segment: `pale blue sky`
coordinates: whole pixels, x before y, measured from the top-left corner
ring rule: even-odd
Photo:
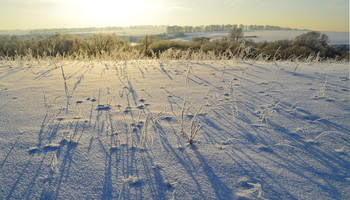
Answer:
[[[190,0],[106,0],[0,0],[0,29],[20,29],[90,27],[142,25],[203,25],[216,24],[275,25],[285,27],[308,29],[324,31],[349,31],[349,4],[348,0]]]

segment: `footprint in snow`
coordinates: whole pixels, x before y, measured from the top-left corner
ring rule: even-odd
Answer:
[[[160,119],[168,122],[172,122],[176,121],[176,119],[172,117],[164,117]]]
[[[108,105],[98,105],[98,108],[95,110],[102,111],[107,111],[111,109],[112,108]]]
[[[59,149],[60,145],[61,144],[48,144],[44,146],[43,149],[45,151],[54,151],[58,149]]]
[[[141,105],[136,107],[141,110],[142,110],[146,107],[143,105]]]
[[[89,101],[94,102],[98,101],[94,98],[87,98],[86,100]]]

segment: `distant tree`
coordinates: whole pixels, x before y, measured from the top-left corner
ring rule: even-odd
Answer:
[[[233,28],[229,33],[229,35],[227,39],[230,41],[241,42],[243,38],[243,33],[242,28]]]

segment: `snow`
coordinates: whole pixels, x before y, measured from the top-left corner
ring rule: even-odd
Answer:
[[[73,61],[53,59],[33,60],[0,61],[0,199],[350,199],[350,100],[349,63],[315,62],[278,62],[225,60],[215,61],[134,60],[118,61]],[[191,125],[199,130],[195,132],[193,145],[188,143],[191,132]]]
[[[281,40],[292,40],[296,37],[303,34],[307,33],[310,31],[296,30],[246,30],[242,33],[249,39],[251,39],[256,42],[265,42],[263,41],[271,42]],[[329,37],[330,42],[328,43],[331,45],[340,45],[349,44],[349,32],[343,32],[321,31]],[[193,37],[207,37],[213,39],[218,39],[228,35],[229,31],[218,31],[214,32],[209,32],[189,33],[185,33],[186,37],[175,39],[174,40],[190,41]]]

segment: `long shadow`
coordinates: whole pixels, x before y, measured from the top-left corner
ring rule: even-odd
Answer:
[[[40,147],[42,143],[44,136],[43,137],[45,126],[46,128],[46,125],[49,120],[47,120],[48,116],[48,114],[47,112],[42,122],[40,129],[38,133],[38,147]]]
[[[191,149],[199,160],[205,174],[207,176],[214,191],[217,199],[233,199],[233,191],[216,175],[214,171],[210,165],[203,156],[194,145],[193,147],[192,145]]]
[[[319,169],[313,167],[310,162],[311,159],[306,160],[299,157],[300,164],[291,159],[290,160],[277,154],[275,154],[279,161],[280,161],[284,164],[280,164],[281,167],[286,169],[295,174],[305,179],[310,183],[313,184],[332,197],[332,199],[341,199],[341,195],[337,188],[330,182],[330,180],[339,182],[343,182],[342,176],[346,176],[345,174],[343,175],[338,174],[337,171],[340,169],[336,165],[337,159],[333,159],[334,163],[332,165],[332,160],[328,160],[334,157],[328,154],[317,149],[317,153],[313,148],[308,147],[308,151],[307,152],[312,154],[311,158],[314,159],[321,163],[323,167],[329,168],[330,173],[326,173]],[[316,179],[320,179],[324,180],[324,184],[322,184]],[[345,170],[349,165],[349,161],[343,165],[345,165]],[[312,178],[312,174],[318,177],[315,179]],[[350,171],[348,169],[347,175],[350,175]],[[319,159],[319,156],[324,156],[324,158]]]
[[[136,156],[136,149],[134,148],[130,148],[126,145],[121,147],[120,155],[116,160],[116,165],[121,167],[121,178],[127,178],[131,176],[135,176],[137,173],[135,158]],[[120,188],[119,195],[118,193],[119,197],[124,197],[121,199],[130,199],[132,198],[130,190],[131,190],[131,186],[127,183],[123,183],[122,187]],[[118,172],[116,169],[116,173],[118,176]],[[120,167],[116,167],[117,170]]]
[[[281,134],[289,143],[281,146],[277,145],[276,146],[272,145],[270,150],[265,152],[270,152],[278,159],[269,159],[269,157],[264,157],[270,160],[271,163],[277,163],[280,168],[285,169],[301,177],[319,188],[323,191],[329,194],[332,198],[337,199],[341,198],[341,194],[337,190],[329,181],[332,180],[337,182],[341,182],[346,177],[350,175],[350,171],[348,168],[350,165],[349,161],[330,153],[328,153],[320,146],[311,144],[298,137],[293,137],[293,135],[288,129],[274,125]],[[314,167],[314,161],[315,161],[325,168],[330,172],[328,173],[324,170]],[[317,180],[320,178],[324,180],[325,184],[321,184]],[[250,159],[256,166],[260,165],[251,158]],[[312,174],[319,178],[313,179],[311,174]],[[250,157],[242,151],[240,152],[247,157]],[[304,156],[299,156],[295,153],[300,153]],[[281,155],[277,153],[282,150]],[[291,156],[289,160],[286,155]],[[263,166],[259,166],[262,170]],[[297,159],[295,161],[291,158]],[[285,151],[284,148],[288,148]],[[297,152],[292,153],[293,151]]]
[[[43,172],[42,170],[47,153],[45,151],[45,153],[32,179],[28,185],[22,196],[23,199],[30,199],[30,197],[32,194],[32,192],[35,187],[36,182],[39,177],[39,175]]]
[[[285,151],[282,149],[277,149],[272,151],[272,155],[278,159],[269,159],[269,157],[265,157],[272,163],[275,163],[281,168],[288,170],[289,172],[297,175],[308,181],[308,185],[311,183],[330,195],[334,199],[341,199],[341,195],[337,189],[330,181],[331,180],[339,182],[342,182],[344,178],[350,175],[350,170],[347,169],[350,163],[340,158],[334,157],[334,155],[331,155],[318,148],[313,147],[313,146],[302,141],[298,142],[292,140],[293,146],[287,148],[293,148],[294,145],[296,148],[295,150],[299,149],[305,154],[304,157],[296,155],[296,152],[290,152],[289,149]],[[316,160],[318,162],[324,167],[329,169],[328,173],[321,169],[317,167],[316,169],[314,166],[312,160]],[[255,159],[250,158],[251,161],[258,165],[254,160]],[[322,185],[319,180],[319,179],[324,180]],[[283,152],[280,155],[278,152],[280,150]],[[317,178],[313,179],[313,175],[317,176]],[[302,146],[303,143],[306,146]],[[249,156],[246,153],[245,156]]]
[[[19,139],[18,137],[15,142],[12,146],[11,148],[3,160],[0,165],[0,168],[2,168],[6,162],[8,158],[11,154],[13,150],[17,144],[17,143]]]
[[[78,80],[74,85],[71,91],[70,97],[71,95],[72,97],[74,93],[79,85],[81,84],[82,80],[84,80],[84,75],[81,75],[78,79]]]
[[[13,75],[26,69],[24,67],[22,68],[18,68],[20,67],[16,68],[11,67],[12,71],[10,72],[8,71],[5,75],[1,76],[0,75],[0,79],[2,79],[11,75]]]
[[[330,121],[330,120],[322,118],[319,116],[310,112],[311,111],[305,110],[307,109],[298,108],[293,114],[287,113],[282,113],[280,114],[284,114],[286,117],[295,119],[296,120],[306,120],[312,123],[323,125],[326,127],[331,128],[331,130],[335,130],[340,131],[346,133],[350,133],[350,129],[341,125],[338,124]],[[283,105],[288,108],[292,107],[292,105],[286,102],[284,102]]]
[[[164,74],[171,80],[173,80],[173,79],[164,68],[163,64],[161,62],[160,65],[160,70],[161,68],[160,72]]]
[[[95,121],[93,129],[96,130],[94,129],[98,128],[98,126],[100,123],[100,116],[102,115],[102,111],[104,110],[98,109],[97,108],[97,112]],[[100,104],[101,94],[101,89],[99,89],[97,101],[97,105],[102,105]],[[90,118],[92,115],[92,109],[94,108],[91,108]],[[93,106],[95,101],[97,100],[94,100],[92,105]]]
[[[254,161],[255,160],[247,155],[247,154],[240,150],[235,150],[239,152],[231,151],[231,154],[227,152],[225,153],[229,158],[233,160],[236,165],[244,172],[238,174],[242,177],[246,177],[247,175],[250,179],[246,181],[258,183],[260,183],[263,187],[263,189],[268,188],[268,190],[264,190],[264,193],[268,193],[270,197],[275,197],[272,199],[298,199],[294,195],[289,192],[287,188],[282,184],[277,188],[276,189],[273,185],[269,184],[267,178],[273,183],[274,178],[258,163]],[[247,183],[239,183],[241,187],[245,187],[250,188],[250,187]],[[238,153],[242,154],[250,160],[247,160],[240,156]],[[256,167],[252,166],[255,165]]]
[[[52,195],[52,198],[57,199],[59,199],[59,195],[61,188],[62,185],[64,181],[64,177],[69,177],[71,167],[74,162],[73,160],[74,150],[76,149],[77,145],[76,143],[68,143],[66,144],[62,143],[60,147],[56,153],[58,159],[60,158],[62,153],[65,154],[61,156],[63,156],[63,161],[62,159],[61,165],[57,173],[59,173],[58,177],[54,177],[54,179],[49,181],[50,185],[52,185],[55,189],[55,190]],[[42,198],[46,198],[45,193],[45,187],[42,193]],[[65,152],[61,151],[65,148],[66,148]]]
[[[128,80],[128,88],[129,92],[133,95],[132,96],[134,103],[135,106],[139,105],[138,104],[138,100],[137,102],[138,96],[135,90],[134,89],[132,84],[130,80]]]
[[[337,188],[328,183],[331,180],[338,182],[343,180],[350,175],[350,170],[347,169],[350,164],[348,160],[336,156],[329,152],[329,154],[317,145],[313,145],[305,141],[298,137],[293,136],[288,129],[281,127],[276,124],[272,123],[272,126],[275,127],[275,133],[279,132],[281,136],[291,143],[296,149],[301,149],[301,152],[306,152],[314,160],[318,162],[323,166],[327,168],[332,173],[326,173],[322,170],[315,169],[309,159],[303,157],[298,159],[303,160],[303,163],[298,163],[291,159],[287,159],[284,157],[276,154],[277,160],[270,160],[271,163],[275,162],[279,163],[280,167],[289,171],[294,174],[296,174],[327,193],[332,199],[342,199],[342,194],[337,189]],[[318,116],[302,109],[301,111],[303,115],[293,117],[297,120],[303,120],[307,115],[307,120],[316,121],[315,123],[322,124],[326,127],[341,131],[345,133],[349,133],[348,129],[330,121],[325,119],[322,119]],[[265,186],[269,188],[269,193],[273,196],[277,195],[276,199],[284,198],[293,199],[297,199],[297,197],[293,196],[285,187],[282,193],[278,191],[281,190],[275,187],[277,186]],[[208,123],[205,125],[223,128],[225,130],[230,127],[224,124],[231,124],[226,119],[228,116],[224,114],[226,112],[217,113],[217,117],[221,120],[215,124]],[[305,172],[316,174],[316,177],[320,177],[327,184],[321,184],[311,176],[310,176]],[[266,174],[268,174],[264,167],[255,162],[251,157],[249,163],[254,163],[254,165],[259,167]],[[242,126],[237,132],[246,133],[250,132]],[[266,185],[267,183],[263,176],[259,178]],[[248,144],[254,144],[254,141],[248,139]],[[255,176],[254,172],[247,172],[247,174],[251,174],[251,176]],[[268,177],[273,180],[273,175]],[[289,104],[284,107],[292,107]],[[220,123],[223,119],[226,123]],[[291,117],[286,114],[287,119]],[[250,156],[245,153],[246,158]],[[265,142],[270,144],[272,141]],[[287,147],[293,149],[294,147]],[[281,115],[281,109],[279,113]],[[255,132],[259,134],[259,131]],[[211,137],[215,137],[212,134]],[[289,151],[283,153],[288,153]],[[230,157],[234,160],[232,156]]]
[[[183,168],[186,172],[188,176],[195,184],[197,188],[197,192],[199,193],[200,199],[205,199],[205,196],[203,192],[202,186],[194,175],[193,172],[196,167],[195,166],[192,162],[190,157],[185,151],[181,151],[183,152],[183,156],[186,156],[186,158],[183,158],[174,148],[171,144],[167,137],[160,137],[161,139],[161,143],[164,149],[165,148],[173,157],[173,158],[177,160],[177,164],[178,163],[183,166]],[[160,132],[160,134],[166,135],[166,133],[160,126],[158,129]]]
[[[32,159],[33,159],[34,155],[31,155],[28,161],[24,167],[23,168],[21,172],[17,178],[15,182],[11,188],[11,190],[10,190],[8,195],[7,195],[6,199],[9,199],[7,200],[11,199],[11,198],[13,194],[17,188],[17,187],[21,180],[23,175],[24,175],[27,170],[27,169],[31,163]]]
[[[213,66],[213,65],[208,64],[204,63],[199,63],[201,64],[195,63],[197,64],[201,67],[205,67],[209,69],[217,71],[221,71],[222,70],[218,68]]]
[[[146,176],[147,180],[147,184],[149,185],[149,189],[152,197],[152,199],[160,199],[158,200],[166,199],[166,195],[165,190],[166,189],[164,181],[159,169],[157,168],[152,169],[152,168],[151,164],[154,163],[151,153],[150,155],[148,150],[143,153],[147,154],[147,158],[142,152],[141,155],[141,159]]]
[[[59,122],[54,125],[48,125],[49,123],[53,123],[53,120],[62,112],[60,111],[53,115],[49,116],[49,111],[47,111],[41,124],[40,129],[38,133],[38,142],[37,146],[40,147],[41,147],[44,140],[47,139],[50,141],[51,140],[55,137],[57,132],[60,127],[61,123],[62,120],[60,119],[57,121]],[[47,138],[47,134],[51,133],[49,137],[50,138]],[[44,129],[48,128],[47,129],[47,130]]]
[[[37,75],[34,79],[35,80],[41,80],[43,78],[48,77],[48,75],[52,72],[57,69],[59,69],[59,68],[55,66],[53,67],[48,69],[42,70],[44,71],[40,71],[34,74]]]
[[[96,99],[95,101],[95,99],[93,100],[89,99],[92,103],[91,102],[91,107],[89,115],[88,127],[91,127],[92,120],[94,107]]]
[[[61,128],[61,121],[57,121],[59,122],[52,125],[49,125],[48,128],[47,133],[45,134],[47,134],[45,139],[47,139],[49,143],[56,138],[58,132]]]
[[[70,97],[71,95],[72,97],[78,87],[84,79],[85,75],[88,71],[90,69],[85,70],[85,71],[81,73],[81,75],[77,78],[78,80],[74,85],[71,91]]]
[[[115,152],[110,152],[106,151],[105,167],[104,180],[102,192],[102,196],[101,199],[108,200],[113,199],[113,190],[112,173],[112,153],[114,153]]]

